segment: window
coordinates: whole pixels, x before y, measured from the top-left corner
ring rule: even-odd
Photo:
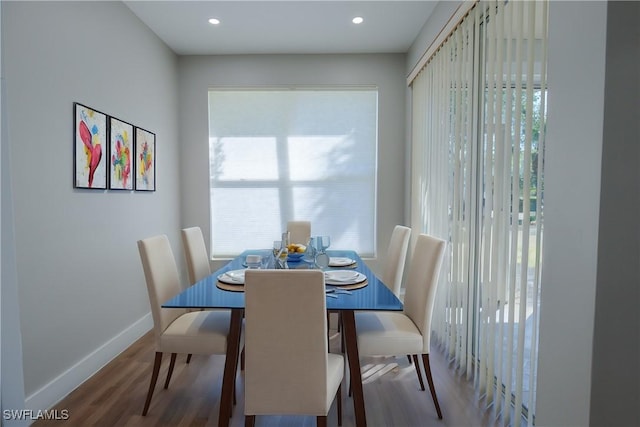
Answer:
[[[231,257],[248,248],[271,248],[274,240],[279,240],[288,220],[309,220],[312,224],[312,235],[327,234],[331,236],[332,248],[352,248],[364,256],[373,256],[375,251],[377,136],[377,92],[376,88],[301,89],[213,89],[209,91],[209,137],[212,252],[214,257]]]

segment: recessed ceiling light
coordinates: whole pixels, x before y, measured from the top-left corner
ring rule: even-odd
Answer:
[[[211,18],[207,21],[211,24],[214,25],[216,25],[220,24],[220,20],[216,18]]]
[[[352,22],[355,24],[360,24],[365,20],[361,17],[356,17],[352,19]]]

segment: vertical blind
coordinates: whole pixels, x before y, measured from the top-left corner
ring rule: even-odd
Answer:
[[[330,235],[332,248],[353,248],[365,256],[373,256],[375,249],[377,142],[377,89],[373,87],[352,88],[288,88],[210,89],[209,94],[209,147],[210,169],[211,243],[213,257],[234,256],[248,248],[271,248],[274,240],[279,240],[289,220],[307,220],[312,222],[312,233]]]
[[[463,374],[473,380],[486,405],[493,405],[505,424],[519,426],[522,413],[530,426],[534,423],[540,271],[543,229],[543,179],[544,123],[546,108],[546,62],[547,2],[530,0],[525,2],[479,1],[460,22],[412,81],[412,228],[448,239],[449,247],[439,285],[433,323],[436,340]]]

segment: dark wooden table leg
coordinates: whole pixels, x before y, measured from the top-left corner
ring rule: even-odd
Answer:
[[[360,367],[359,353],[357,347],[357,342],[354,310],[344,310],[342,313],[342,324],[345,341],[350,372],[350,378],[354,404],[355,421],[356,427],[366,427],[366,416],[364,404],[364,400]]]
[[[237,364],[239,354],[240,338],[243,314],[243,309],[231,309],[230,327],[227,342],[227,351],[224,370],[221,394],[218,427],[228,427],[232,413],[233,403],[233,397]]]

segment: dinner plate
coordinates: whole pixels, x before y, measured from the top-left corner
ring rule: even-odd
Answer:
[[[350,258],[346,257],[330,257],[329,264],[330,267],[341,267],[348,266],[352,265],[356,263],[356,261]]]
[[[240,270],[233,270],[223,273],[218,276],[218,281],[229,284],[236,285],[243,285],[245,280],[245,268]]]
[[[329,285],[339,286],[344,285],[351,285],[362,282],[366,280],[366,275],[356,271],[340,270],[329,270],[325,272],[325,283]]]

